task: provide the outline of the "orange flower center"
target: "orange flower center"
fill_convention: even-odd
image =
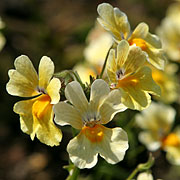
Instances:
[[[50,107],[51,109],[52,107],[51,103],[50,105],[51,99],[49,96],[50,95],[44,94],[40,96],[39,96],[35,102],[33,103],[32,110],[32,114],[38,118],[36,119],[42,119]]]
[[[118,80],[118,85],[117,83],[116,88],[122,88],[128,86],[135,86],[139,81],[139,80],[131,76],[121,79]]]
[[[92,127],[86,126],[83,127],[81,132],[93,143],[101,142],[103,138],[104,134],[104,126],[97,124],[96,125]]]
[[[170,133],[169,135],[165,137],[162,141],[162,145],[163,147],[166,146],[175,146],[176,147],[180,145],[180,138],[174,133]]]
[[[136,44],[136,46],[140,47],[143,51],[146,50],[147,46],[146,42],[142,39],[138,38],[134,38],[134,39],[129,40],[129,44],[131,45]]]

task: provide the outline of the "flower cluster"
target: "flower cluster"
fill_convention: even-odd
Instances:
[[[52,61],[49,57],[43,56],[39,65],[39,75],[35,70],[30,60],[27,56],[23,55],[17,58],[14,63],[15,69],[9,70],[8,74],[10,79],[6,87],[9,94],[22,97],[27,99],[15,103],[13,110],[20,116],[20,122],[21,130],[30,135],[32,140],[36,137],[43,143],[50,146],[56,146],[60,144],[62,137],[61,126],[70,125],[75,129],[77,135],[70,140],[67,146],[67,152],[72,163],[80,169],[94,167],[98,160],[98,154],[110,164],[115,164],[123,160],[126,152],[129,146],[128,139],[128,134],[120,127],[108,128],[108,123],[113,120],[115,115],[119,114],[127,109],[142,111],[135,116],[136,124],[145,131],[139,133],[139,139],[150,151],[154,151],[160,148],[167,152],[167,158],[171,163],[180,165],[180,132],[179,128],[171,131],[175,116],[175,110],[170,106],[159,103],[152,102],[152,97],[158,101],[169,103],[177,101],[179,84],[175,75],[177,68],[171,63],[166,64],[166,58],[160,40],[157,35],[149,33],[149,28],[147,24],[143,22],[138,25],[132,33],[126,14],[107,3],[103,3],[98,6],[97,10],[99,15],[97,19],[100,25],[96,25],[88,37],[88,45],[84,52],[86,63],[77,65],[73,70],[69,70],[54,74],[54,65]],[[144,172],[138,176],[138,179],[153,179],[152,175]]]

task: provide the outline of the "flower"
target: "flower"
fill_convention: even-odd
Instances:
[[[170,59],[174,61],[180,62],[180,37],[179,33],[180,29],[180,2],[170,5],[167,11],[166,17],[162,20],[161,24],[157,29],[157,33],[161,39],[162,41],[163,48],[167,54]]]
[[[60,81],[56,78],[52,78],[54,71],[54,65],[50,58],[43,56],[40,62],[39,67],[39,77],[37,74],[30,60],[27,56],[23,55],[15,59],[15,63],[14,61],[15,69],[9,70],[8,74],[10,78],[9,82],[7,84],[6,88],[9,94],[22,97],[32,97],[28,100],[24,100],[17,102],[14,106],[14,112],[20,115],[20,120],[21,130],[26,133],[30,135],[31,139],[33,140],[35,136],[43,143],[51,146],[58,145],[61,140],[62,136],[61,131],[57,128],[53,122],[53,108],[52,110],[53,105],[59,102],[60,96],[59,92],[61,85]]]
[[[171,129],[174,122],[174,120],[176,113],[174,109],[170,106],[159,103],[154,103],[153,101],[149,107],[149,108],[145,109],[141,114],[137,114],[135,118],[136,120],[137,125],[143,129],[145,130],[139,134],[139,140],[146,146],[148,150],[152,151],[156,151],[160,148],[167,152],[166,158],[173,164],[180,165],[180,127],[177,127],[173,132]]]
[[[164,71],[157,69],[152,66],[151,65],[152,72],[152,76],[154,81],[160,86],[161,90],[161,96],[154,96],[154,98],[168,104],[169,103],[171,103],[177,101],[179,96],[179,90],[180,88],[178,82],[177,76],[175,74],[176,71],[173,70],[177,70],[177,68],[176,64],[171,63],[167,63],[169,64],[166,64]]]
[[[99,23],[108,31],[113,35],[115,41],[118,43],[123,39],[126,39],[130,45],[134,44],[139,47],[148,54],[148,61],[154,66],[159,69],[163,69],[165,60],[164,51],[162,50],[161,43],[159,39],[156,35],[149,33],[149,29],[148,25],[144,23],[140,23],[131,34],[130,27],[130,25],[128,21],[128,19],[125,13],[121,12],[117,7],[113,8],[110,4],[106,3],[103,3],[98,6],[97,10],[100,17],[98,19]]]
[[[112,88],[118,88],[120,91],[122,95],[121,100],[124,105],[131,109],[134,109],[141,110],[148,107],[150,105],[151,101],[151,96],[148,94],[160,95],[160,87],[153,81],[152,76],[151,70],[149,67],[143,66],[146,61],[146,54],[137,46],[129,46],[129,45],[126,40],[122,40],[117,46],[117,50],[111,49],[108,57],[107,64],[107,74]]]
[[[89,103],[83,91],[83,90],[78,82],[74,81],[68,84],[65,89],[65,95],[67,99],[71,104],[64,102],[60,102],[54,106],[55,118],[55,122],[60,125],[71,125],[72,127],[80,130],[79,134],[68,143],[67,150],[71,160],[75,165],[81,169],[84,168],[91,168],[96,165],[98,153],[102,157],[109,163],[114,164],[119,162],[124,158],[125,152],[128,148],[128,139],[127,135],[125,131],[118,127],[112,129],[102,126],[111,121],[116,113],[123,111],[127,108],[120,103],[119,92],[116,90],[111,91],[108,85],[105,81],[101,79],[97,79],[92,83]]]

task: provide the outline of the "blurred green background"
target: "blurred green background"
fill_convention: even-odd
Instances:
[[[132,30],[139,23],[143,21],[147,23],[150,28],[150,32],[154,32],[156,27],[160,24],[161,20],[165,15],[166,10],[173,1],[167,0],[113,0],[109,1],[95,0],[0,0],[0,15],[5,24],[5,28],[1,30],[7,40],[4,48],[0,53],[0,110],[1,114],[0,125],[0,180],[49,180],[64,179],[69,174],[61,167],[68,164],[68,155],[65,150],[68,142],[71,137],[68,127],[63,128],[64,132],[64,138],[59,147],[49,147],[41,143],[36,139],[32,142],[29,136],[25,134],[20,130],[19,123],[19,119],[18,115],[14,113],[12,109],[15,102],[21,100],[21,98],[11,96],[6,93],[6,84],[8,81],[8,70],[15,67],[13,64],[16,57],[23,54],[27,55],[32,61],[37,70],[40,58],[44,55],[47,55],[55,62],[56,72],[66,69],[71,69],[74,64],[83,60],[83,50],[86,44],[86,37],[89,31],[94,25],[97,15],[97,5],[103,2],[108,2],[117,7],[121,10],[126,13],[131,24]],[[110,165],[100,158],[97,166],[89,170],[82,170],[81,175],[82,179],[91,177],[93,179],[125,179],[136,166],[140,162],[144,162],[148,159],[148,154],[143,146],[138,146],[140,149],[134,149],[137,145],[137,137],[133,134],[137,131],[135,128],[133,133],[129,130],[128,134],[133,142],[125,160],[116,165]],[[165,161],[164,156],[158,156],[159,151],[154,155],[158,157],[157,162],[152,169],[155,177],[174,180],[180,178],[180,175],[177,174],[178,167],[170,168],[170,165]],[[120,125],[126,126],[127,122],[133,117],[134,113],[129,110],[125,113],[122,113],[121,118],[122,120]],[[176,175],[173,179],[174,171]]]

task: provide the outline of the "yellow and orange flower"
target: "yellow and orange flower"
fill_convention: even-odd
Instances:
[[[36,72],[30,60],[27,56],[23,55],[15,59],[15,69],[12,69],[8,72],[10,79],[7,84],[6,88],[9,94],[22,97],[31,97],[31,99],[18,102],[14,105],[14,112],[20,115],[20,120],[21,130],[26,133],[30,135],[31,139],[33,140],[35,136],[43,143],[51,146],[58,145],[62,138],[61,130],[58,129],[53,122],[53,117],[54,113],[52,108],[54,104],[58,103],[60,99],[59,91],[61,86],[60,80],[56,78],[52,78],[54,71],[54,65],[50,58],[43,56],[40,62],[39,67],[39,77]]]
[[[55,118],[55,122],[60,125],[71,125],[72,127],[80,130],[79,134],[68,143],[67,150],[71,160],[75,165],[81,169],[86,168],[91,168],[96,165],[98,153],[102,157],[109,163],[114,164],[119,162],[124,158],[125,152],[128,148],[128,138],[126,132],[119,127],[111,129],[103,126],[105,124],[111,121],[116,113],[126,110],[125,106],[121,104],[118,90],[114,90],[110,92],[110,89],[108,85],[103,79],[98,79],[93,82],[91,88],[90,100],[89,103],[83,91],[83,90],[78,82],[74,81],[68,84],[65,89],[65,95],[69,103],[64,102],[60,102],[54,106]]]
[[[146,61],[146,53],[141,50],[142,49],[137,46],[129,46],[128,42],[126,40],[122,40],[117,46],[117,50],[111,49],[111,50],[108,57],[107,64],[107,74],[112,88],[118,88],[122,95],[121,100],[124,105],[131,109],[134,109],[141,110],[148,107],[150,105],[151,101],[151,96],[148,94],[160,95],[160,88],[154,81],[153,82],[151,69],[149,67],[143,66]]]
[[[153,103],[153,101],[149,107],[149,108],[145,109],[141,114],[137,114],[135,118],[136,120],[137,125],[143,129],[145,130],[139,134],[139,140],[146,146],[148,150],[152,151],[156,151],[160,148],[167,152],[166,158],[173,164],[180,165],[180,128],[178,127],[173,131],[171,130],[173,125],[176,113],[174,109],[170,106],[161,104],[162,103]]]
[[[98,20],[101,25],[108,31],[113,35],[114,39],[118,44],[123,39],[127,40],[130,45],[134,45],[139,46],[142,50],[146,52],[148,56],[148,62],[149,62],[154,66],[159,69],[163,69],[164,68],[165,60],[164,51],[162,50],[161,43],[159,39],[156,35],[149,33],[149,29],[148,25],[144,23],[140,23],[131,34],[130,25],[128,19],[125,13],[121,12],[117,7],[113,8],[110,4],[106,3],[103,3],[99,5],[97,9],[99,16]]]

